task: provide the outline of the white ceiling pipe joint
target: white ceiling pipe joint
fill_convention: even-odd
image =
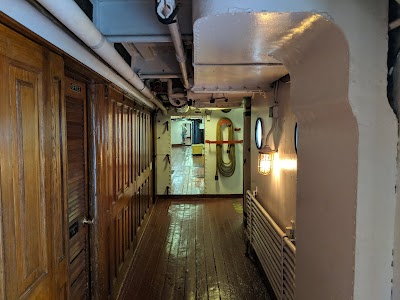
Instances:
[[[105,38],[101,33],[73,0],[53,1],[55,0],[36,0],[60,21],[64,25],[110,65],[131,84],[140,91],[165,114],[168,112],[161,102],[156,99],[153,94],[144,84],[127,63],[123,59],[116,50]]]

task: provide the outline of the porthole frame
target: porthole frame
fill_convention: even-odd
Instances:
[[[263,126],[263,122],[261,118],[260,117],[256,119],[255,126],[255,134],[254,139],[255,137],[255,142],[257,149],[261,149],[263,145],[263,130],[264,130]],[[258,132],[260,129],[261,131],[261,133],[259,135]]]
[[[296,155],[298,151],[298,124],[296,121],[294,129],[294,144]]]

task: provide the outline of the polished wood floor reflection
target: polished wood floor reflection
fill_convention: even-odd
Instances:
[[[245,255],[245,245],[243,239],[242,212],[241,199],[194,199],[189,201],[180,200],[162,200],[156,205],[143,238],[138,247],[135,259],[131,267],[119,299],[129,300],[164,299],[168,300],[193,299],[270,299],[262,277],[255,266]]]
[[[172,181],[171,194],[178,195],[191,195],[204,194],[204,161],[203,156],[199,155],[192,155],[192,146],[184,146],[172,147],[171,163]]]

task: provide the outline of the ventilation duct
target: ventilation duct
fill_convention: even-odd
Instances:
[[[196,93],[224,93],[247,92],[261,92],[270,90],[270,84],[288,73],[284,65],[278,60],[273,57],[273,50],[290,38],[284,36],[292,32],[289,27],[286,31],[281,29],[282,20],[290,17],[283,14],[259,12],[243,11],[236,11],[227,1],[213,0],[208,0],[206,6],[204,1],[193,1],[194,18],[193,33],[194,38],[193,42],[194,52],[193,58],[194,74],[194,84],[192,91]],[[295,18],[288,20],[296,27],[302,20],[299,16],[299,21]],[[249,7],[253,6],[250,2]],[[223,6],[226,12],[219,12],[224,11]]]

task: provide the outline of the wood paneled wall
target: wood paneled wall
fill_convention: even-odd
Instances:
[[[71,110],[74,103],[65,104],[65,88],[64,59],[0,24],[0,299],[72,299],[69,276],[71,269],[68,243],[69,239],[67,202],[68,174],[73,175],[67,159],[73,149],[72,141],[67,147],[66,108]],[[127,98],[119,91],[103,83],[87,85],[87,172],[88,216],[94,218],[94,225],[89,225],[90,270],[87,286],[91,287],[91,297],[95,299],[106,299],[115,298],[133,257],[136,245],[142,234],[153,204],[153,143],[152,116],[149,111]],[[86,83],[93,82],[92,78],[87,78]],[[82,216],[75,221],[82,222]],[[86,291],[82,297],[89,297]],[[86,70],[85,77],[91,72]]]
[[[94,233],[98,239],[94,241],[96,250],[94,259],[98,261],[100,265],[109,266],[108,270],[99,266],[94,275],[97,281],[99,298],[108,293],[114,298],[119,289],[131,261],[137,243],[141,236],[143,227],[153,203],[152,148],[152,118],[149,112],[126,97],[118,91],[111,87],[107,88],[103,85],[93,85],[89,107],[89,111],[92,122],[89,129],[93,161],[95,168],[90,171],[95,181],[94,189],[93,214],[97,221],[94,228]]]

